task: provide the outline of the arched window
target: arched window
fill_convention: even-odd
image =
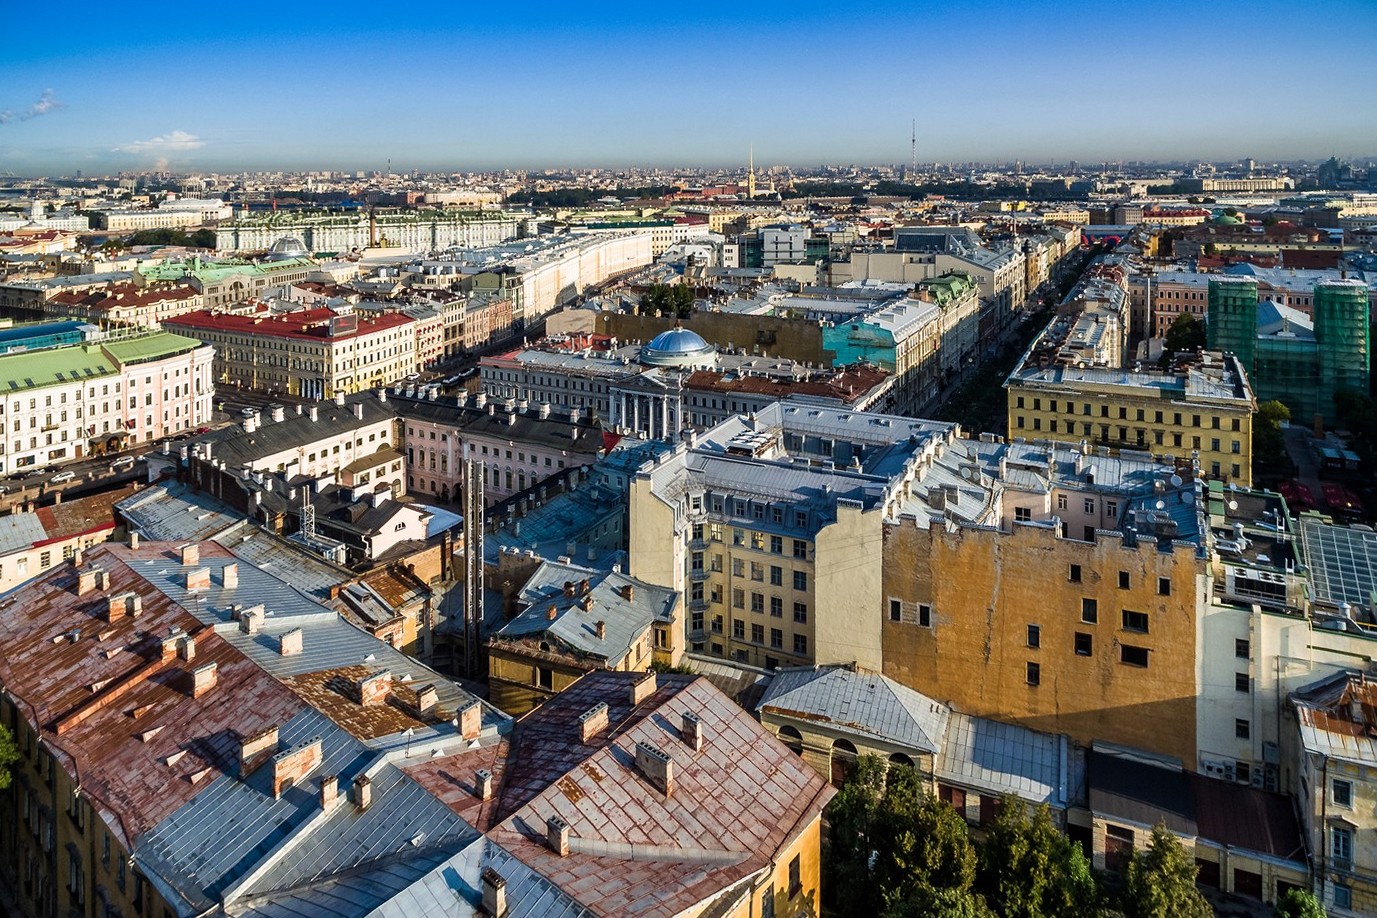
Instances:
[[[854,769],[857,761],[857,751],[855,746],[850,742],[844,739],[839,739],[833,742],[831,753],[831,780],[834,785],[841,786]]]
[[[800,732],[796,728],[786,725],[779,728],[778,737],[784,745],[796,754],[802,755],[803,746]]]
[[[916,767],[914,760],[908,755],[901,753],[895,753],[890,755],[888,761],[891,766],[900,765],[908,767]]]

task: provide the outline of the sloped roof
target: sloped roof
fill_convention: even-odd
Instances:
[[[935,755],[941,748],[950,712],[946,706],[875,672],[843,665],[781,669],[777,671],[758,707],[759,711],[778,715],[825,720],[837,730],[901,745]]]
[[[1065,736],[1038,732],[1019,726],[953,712],[946,734],[946,740],[933,770],[939,779],[1000,794],[1012,791],[1025,799],[1064,808],[1072,802],[1069,784],[1071,767],[1069,744]]]

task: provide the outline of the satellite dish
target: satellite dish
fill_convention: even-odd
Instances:
[[[1195,498],[1193,494],[1188,492],[1182,494],[1182,502],[1186,505],[1193,505]]]
[[[1156,509],[1161,510],[1165,508],[1165,501],[1158,499],[1155,504]]]
[[[1235,500],[1230,500],[1227,505],[1229,510],[1238,510],[1238,505]]]
[[[1183,483],[1181,478],[1178,474],[1173,474],[1170,479],[1170,482],[1173,487],[1180,487]]]

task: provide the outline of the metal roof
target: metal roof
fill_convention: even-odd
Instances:
[[[945,742],[935,765],[935,773],[938,779],[999,794],[1012,792],[1029,801],[1045,802],[1062,809],[1071,804],[1069,744],[1065,736],[1038,732],[1019,726],[953,712],[947,729]]]
[[[823,719],[834,728],[870,739],[878,739],[930,754],[938,753],[951,711],[947,706],[877,673],[841,665],[778,669],[757,708],[762,713],[809,720]]]
[[[1309,569],[1315,600],[1336,605],[1346,602],[1353,606],[1371,610],[1377,607],[1377,533],[1345,526],[1332,525],[1310,516],[1302,516],[1300,523],[1300,541],[1305,566]]]
[[[24,551],[32,547],[34,543],[44,540],[47,536],[37,514],[31,513],[15,513],[0,517],[0,555],[6,555],[15,552]]]

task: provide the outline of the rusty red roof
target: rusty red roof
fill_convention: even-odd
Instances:
[[[357,331],[342,332],[331,336],[329,332],[330,320],[338,315],[328,308],[306,309],[284,314],[268,314],[265,308],[252,313],[222,313],[206,310],[188,313],[166,321],[166,325],[182,328],[208,330],[273,337],[283,337],[315,340],[323,338],[338,340],[375,333],[402,326],[415,321],[402,313],[396,312],[358,318]]]

